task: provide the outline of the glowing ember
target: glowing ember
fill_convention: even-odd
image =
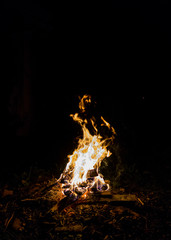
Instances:
[[[70,196],[76,199],[80,196],[87,192],[87,190],[92,190],[100,191],[109,189],[109,185],[104,182],[103,176],[99,172],[99,168],[103,160],[111,155],[111,152],[107,148],[111,142],[114,138],[115,132],[114,128],[110,126],[110,124],[101,117],[102,122],[101,126],[105,126],[112,132],[112,137],[104,139],[102,137],[98,132],[94,117],[88,119],[81,117],[86,111],[87,106],[91,104],[91,95],[85,95],[80,99],[79,108],[81,112],[69,115],[77,122],[81,125],[83,133],[83,137],[78,140],[78,146],[76,150],[74,150],[73,154],[68,156],[69,160],[64,171],[60,176],[59,180],[62,184],[63,192],[65,195]],[[91,125],[95,134],[93,136],[90,132],[86,126]]]

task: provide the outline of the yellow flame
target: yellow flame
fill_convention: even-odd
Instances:
[[[79,107],[81,111],[81,112],[85,112],[86,106],[87,104],[91,103],[91,96],[86,94],[81,98],[80,97]]]
[[[105,120],[104,119],[101,115],[101,120],[104,122],[100,125],[102,126],[106,125],[109,129],[112,129],[110,130],[114,133],[112,134],[116,134],[115,129]]]
[[[95,118],[91,118],[90,121],[94,129],[96,134],[92,135],[86,126],[88,122],[87,118],[83,120],[79,115],[78,113],[77,113],[69,115],[73,118],[73,120],[78,122],[81,125],[83,133],[83,137],[79,139],[78,143],[78,147],[74,150],[73,154],[68,156],[69,160],[66,166],[65,170],[63,174],[65,175],[69,175],[70,179],[69,180],[72,187],[72,188],[79,185],[77,184],[83,183],[87,181],[87,175],[89,170],[96,169],[97,173],[103,159],[110,156],[112,154],[107,148],[108,145],[107,140],[109,140],[109,138],[105,139],[103,139],[101,135],[98,132],[98,131],[97,127],[95,123]],[[84,95],[81,99],[79,105],[81,112],[85,112],[86,106],[84,106],[88,103],[91,103],[91,99],[90,95]],[[101,182],[103,185],[105,182],[102,175],[98,174],[99,175],[94,178],[94,183],[96,183]],[[109,123],[105,121],[103,117],[101,117],[102,122],[103,121],[102,125],[106,125],[115,135],[115,131],[113,127],[111,127]]]

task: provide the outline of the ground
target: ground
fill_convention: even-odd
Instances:
[[[73,202],[67,199],[61,201],[63,198],[59,184],[52,186],[56,181],[55,177],[49,174],[45,174],[43,170],[31,181],[23,174],[16,185],[3,184],[1,187],[0,212],[0,240],[25,239],[31,239],[35,240],[42,239],[101,239],[105,240],[114,239],[167,239],[171,239],[171,190],[159,187],[154,189],[142,188],[134,190],[119,187],[111,190],[113,194],[134,194],[138,200],[132,204],[120,202],[116,204],[112,203],[96,201],[89,203],[85,200]]]

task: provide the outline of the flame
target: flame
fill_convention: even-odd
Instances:
[[[91,96],[86,94],[81,98],[80,97],[79,107],[81,111],[81,112],[85,112],[86,106],[87,104],[91,103]]]
[[[97,190],[101,190],[105,185],[105,189],[109,189],[109,185],[105,183],[103,176],[99,172],[99,168],[103,160],[108,157],[112,154],[107,148],[109,144],[114,138],[115,132],[114,128],[110,126],[110,124],[101,117],[102,122],[101,126],[105,126],[110,129],[112,133],[112,137],[104,139],[99,133],[95,122],[95,118],[93,117],[89,119],[83,119],[78,112],[70,115],[73,119],[75,121],[79,123],[82,129],[83,133],[83,137],[79,139],[78,143],[78,147],[74,150],[73,154],[68,156],[69,160],[64,171],[60,176],[60,180],[63,179],[63,185],[64,191],[72,195],[73,193],[84,194],[89,189],[96,187]],[[91,95],[85,95],[80,99],[79,108],[81,113],[85,113],[87,107],[91,102]],[[91,124],[94,130],[93,136],[88,129],[87,124]],[[92,177],[89,173],[94,170],[94,176]]]

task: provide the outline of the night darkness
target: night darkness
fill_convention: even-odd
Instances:
[[[146,168],[169,168],[171,155],[170,142],[170,69],[171,63],[170,59],[171,51],[170,14],[167,0],[151,2],[147,1],[121,1],[110,4],[66,3],[54,5],[50,2],[40,1],[9,1],[1,9],[1,36],[2,40],[1,49],[5,65],[1,81],[5,83],[2,89],[3,105],[1,130],[3,140],[1,158],[3,176],[19,169],[26,169],[35,164],[48,169],[55,164],[62,166],[62,161],[73,149],[73,142],[79,131],[69,116],[70,113],[75,113],[78,109],[78,96],[86,93],[91,94],[97,103],[97,111],[115,127],[121,145],[126,151],[126,161],[131,163],[135,161],[138,166]]]
[[[1,51],[1,106],[0,131],[1,138],[0,165],[0,239],[9,240],[69,239],[80,240],[110,240],[114,239],[151,240],[171,239],[171,126],[171,116],[170,112],[171,98],[170,75],[171,69],[171,18],[169,0],[109,1],[89,1],[81,1],[7,0],[1,3],[0,11]],[[100,146],[101,156],[97,152],[92,154],[92,149],[96,151],[97,145],[93,148],[86,137],[85,142],[90,145],[90,151],[83,147],[80,154],[87,153],[81,158],[80,177],[85,167],[85,155],[91,153],[91,160],[97,157],[99,161],[111,151],[112,155],[105,159],[98,170],[99,162],[86,172],[86,180],[76,185],[72,183],[74,172],[79,153],[75,153],[68,168],[64,171],[68,158],[77,147],[79,138],[83,136],[80,126],[68,115],[78,113],[79,96],[91,95],[92,105],[87,104],[87,112],[80,109],[79,118],[87,119],[86,127],[94,134],[93,122],[95,116],[100,134],[112,143],[107,149],[105,155]],[[112,128],[100,125],[101,116],[113,126],[117,134],[113,144]],[[102,174],[105,181],[100,181]]]

